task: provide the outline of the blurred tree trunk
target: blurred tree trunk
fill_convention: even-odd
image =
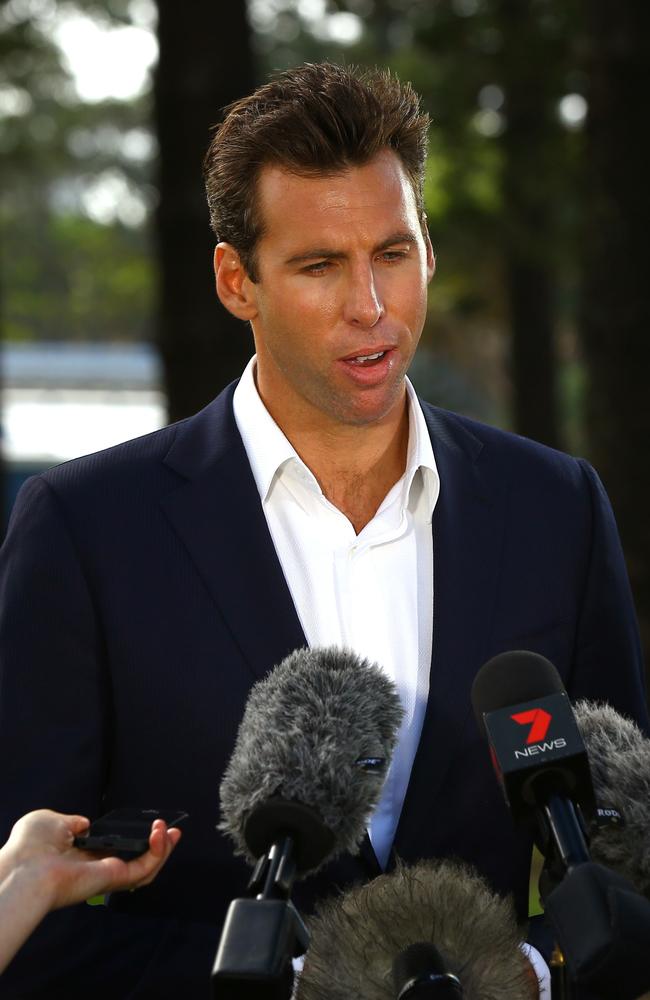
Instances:
[[[502,186],[504,219],[503,244],[510,318],[514,424],[516,432],[554,447],[560,447],[557,395],[557,371],[554,336],[555,317],[553,260],[554,216],[552,150],[557,148],[559,126],[555,117],[555,78],[552,59],[557,55],[528,6],[517,0],[500,0],[495,5],[496,20],[502,36],[501,71],[506,100],[506,128],[500,139],[504,157]]]
[[[0,423],[0,544],[3,541],[7,526],[9,512],[8,507],[8,478],[3,441],[5,429]],[[4,319],[3,308],[2,285],[0,280],[0,420],[3,419],[5,411],[3,406],[4,384]]]
[[[155,79],[155,121],[159,144],[159,205],[156,218],[160,283],[158,328],[171,421],[188,415],[205,405],[224,385],[239,375],[252,351],[252,340],[247,326],[227,313],[216,297],[212,265],[214,244],[201,176],[202,162],[210,140],[210,127],[220,120],[223,106],[253,90],[255,83],[245,3],[216,3],[212,0],[199,0],[187,6],[172,0],[158,0],[158,37],[160,53]]]
[[[585,158],[588,198],[585,230],[581,333],[588,374],[587,425],[591,455],[611,496],[622,537],[641,626],[646,662],[650,665],[650,492],[648,376],[650,369],[650,199],[649,195],[650,151],[645,133],[650,92],[650,6],[637,0],[594,0],[584,8],[589,20],[587,42],[589,91]]]

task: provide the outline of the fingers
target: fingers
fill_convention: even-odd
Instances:
[[[181,838],[182,834],[181,830],[177,828],[173,827],[168,830],[168,836],[171,841],[172,849],[176,847]]]
[[[106,865],[106,871],[111,873],[111,885],[106,889],[134,889],[139,888],[150,883],[157,875],[181,837],[181,831],[175,828],[168,830],[164,821],[156,819],[152,826],[149,850],[144,854],[128,862],[120,862],[120,869],[114,863],[119,859],[111,858],[105,858],[100,863]]]
[[[0,853],[0,878],[5,877],[4,872],[17,870],[18,866],[33,880],[38,880],[40,891],[49,908],[57,908],[81,901],[99,893],[143,886],[155,878],[181,837],[179,829],[168,830],[164,821],[156,820],[152,825],[149,841],[149,848],[145,854],[128,862],[114,856],[101,856],[94,852],[87,852],[73,846],[74,837],[86,831],[90,824],[86,817],[79,815],[64,815],[48,810],[38,810],[24,816],[14,827],[8,842]]]
[[[90,825],[90,820],[84,816],[78,815],[63,815],[62,818],[67,828],[71,839],[77,836],[84,834],[88,829]]]
[[[79,835],[90,826],[90,820],[86,817],[79,815],[71,815],[63,817],[67,822],[70,829],[75,835]]]
[[[165,822],[160,819],[156,819],[152,825],[152,829],[149,840],[149,849],[154,856],[165,859],[181,838],[181,831],[177,828],[167,828]]]
[[[155,820],[150,837],[150,848],[148,853],[130,863],[134,865],[139,861],[143,867],[142,874],[137,877],[137,882],[130,887],[139,888],[151,882],[157,875],[181,837],[181,831],[176,828],[167,829],[166,824],[161,820]]]
[[[158,819],[153,822],[149,839],[149,850],[152,855],[159,859],[165,858],[168,845],[168,833],[165,821]]]

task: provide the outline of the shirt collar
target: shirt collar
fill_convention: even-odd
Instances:
[[[409,437],[406,466],[404,478],[404,507],[408,502],[408,498],[416,472],[421,469],[422,481],[427,512],[432,515],[440,490],[440,481],[429,431],[415,389],[407,376],[406,381],[407,396],[409,403]]]
[[[265,407],[258,392],[255,381],[256,356],[253,356],[248,363],[234,392],[233,405],[235,420],[243,441],[262,503],[266,502],[276,477],[288,462],[295,461],[320,492],[317,481]],[[407,505],[410,491],[416,472],[421,469],[427,510],[432,514],[439,491],[439,477],[428,428],[414,388],[407,377],[406,382],[409,411],[409,436],[405,474],[401,481],[402,487],[403,507]]]
[[[259,494],[263,504],[267,500],[276,476],[287,462],[294,460],[307,472],[312,475],[280,428],[273,419],[261,400],[255,382],[256,355],[248,363],[234,392],[233,405],[235,420],[242,438]]]

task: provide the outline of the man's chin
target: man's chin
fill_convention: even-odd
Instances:
[[[401,386],[394,387],[393,391],[389,394],[383,394],[369,392],[362,394],[360,398],[353,401],[349,400],[342,401],[336,415],[338,422],[344,425],[352,427],[372,427],[390,421],[402,413],[406,398],[404,381]]]

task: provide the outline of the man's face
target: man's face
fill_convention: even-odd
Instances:
[[[256,248],[258,282],[247,285],[256,309],[251,318],[257,355],[257,377],[260,394],[277,422],[287,429],[297,424],[324,431],[345,425],[369,425],[391,417],[404,403],[404,377],[419,340],[426,314],[427,285],[433,274],[434,262],[430,242],[423,236],[412,186],[397,156],[387,149],[368,164],[326,176],[301,177],[275,165],[262,168],[256,192],[264,230]]]

